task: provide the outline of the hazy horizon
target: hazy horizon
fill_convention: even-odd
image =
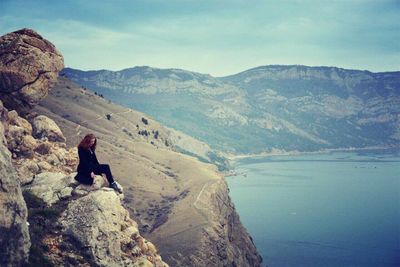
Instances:
[[[116,72],[123,71],[129,69],[146,67],[154,69],[169,70],[182,70],[202,74],[207,75],[207,74],[217,78],[221,77],[225,77],[237,74],[254,69],[265,67],[275,66],[286,67],[297,66],[301,67],[320,68],[334,68],[346,70],[367,71],[373,73],[400,72],[400,70],[386,71],[373,71],[366,69],[344,68],[340,66],[326,66],[314,65],[316,66],[297,64],[270,64],[266,65],[255,66],[247,69],[245,69],[237,72],[224,75],[219,75],[217,76],[210,73],[201,72],[193,71],[189,69],[185,69],[172,67],[157,67],[146,65],[135,66],[127,67],[120,69],[115,69],[115,70],[103,68],[99,69],[83,69],[70,66],[64,66],[66,68],[83,71],[87,72],[92,71],[104,71],[102,70]]]
[[[121,0],[101,2],[75,0],[49,3],[42,0],[33,1],[3,0],[0,4],[0,35],[23,28],[32,28],[44,37],[54,43],[64,56],[66,66],[84,70],[106,69],[115,71],[136,66],[149,66],[157,68],[174,68],[220,76],[230,75],[259,66],[274,65],[334,66],[346,69],[368,70],[372,72],[400,71],[400,24],[400,4],[396,1],[302,1],[298,0],[277,2],[269,1],[192,1],[176,0],[167,2],[158,0],[136,1]]]

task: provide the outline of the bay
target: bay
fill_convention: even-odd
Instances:
[[[326,154],[313,154],[294,156],[277,156],[257,158],[249,158],[236,162],[235,169],[240,175],[227,178],[230,194],[243,223],[250,233],[267,266],[400,266],[400,157],[398,151],[383,153],[375,151],[357,152],[338,152]]]

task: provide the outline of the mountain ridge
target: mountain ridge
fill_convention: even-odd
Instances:
[[[151,115],[166,125],[198,139],[219,152],[233,154],[250,154],[267,152],[272,150],[295,151],[317,151],[325,149],[350,148],[362,148],[372,146],[392,146],[398,143],[400,129],[398,125],[400,109],[400,72],[385,72],[375,73],[368,71],[343,69],[336,67],[310,67],[302,65],[266,65],[247,70],[234,75],[216,78],[209,75],[192,75],[190,71],[178,70],[192,77],[188,80],[180,79],[175,70],[163,69],[161,76],[157,70],[151,70],[152,75],[136,72],[133,77],[123,78],[116,72],[109,76],[98,74],[89,78],[84,72],[71,69],[64,69],[62,73],[75,81],[105,95],[117,103],[140,110]]]
[[[321,65],[314,66],[299,64],[268,64],[266,65],[262,65],[243,70],[236,73],[224,75],[220,76],[221,75],[213,75],[209,73],[188,70],[180,68],[169,68],[153,67],[149,65],[143,65],[124,68],[118,70],[100,69],[90,69],[84,70],[68,66],[63,69],[70,70],[74,70],[84,72],[99,72],[103,71],[114,72],[120,72],[129,70],[134,69],[141,69],[139,68],[148,69],[163,70],[182,71],[189,72],[202,75],[208,75],[215,78],[224,78],[240,74],[249,71],[257,70],[276,67],[300,67],[320,69],[332,69],[348,71],[363,72],[374,74],[399,74],[400,72],[396,70],[384,71],[372,71],[367,69],[361,70],[363,69],[349,68],[335,66]]]

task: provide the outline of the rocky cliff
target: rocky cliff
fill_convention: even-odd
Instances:
[[[30,245],[30,241],[27,222],[27,210],[25,202],[23,198],[17,175],[11,161],[11,154],[6,147],[7,143],[4,134],[4,122],[7,115],[4,107],[0,100],[0,186],[0,266],[16,266],[20,265],[28,260],[28,256]]]
[[[63,66],[62,56],[58,53],[53,45],[32,30],[24,29],[0,37],[0,98],[6,102],[0,101],[0,163],[1,167],[0,200],[1,211],[0,222],[0,266],[7,266],[128,266],[167,266],[158,254],[155,246],[140,235],[136,222],[131,219],[128,212],[120,203],[124,196],[107,187],[103,177],[98,177],[95,186],[86,187],[76,183],[72,169],[76,169],[77,157],[76,148],[67,150],[63,133],[56,123],[48,117],[31,112],[31,108],[47,95],[57,79],[58,72]],[[16,110],[8,110],[7,108],[20,110],[26,118],[20,116]]]
[[[55,82],[59,72],[63,67],[63,60],[53,45],[32,30],[24,29],[0,37],[0,159],[1,169],[0,196],[1,215],[0,224],[0,262],[2,266],[17,266],[27,262],[30,245],[30,240],[28,231],[27,212],[26,205],[22,196],[19,179],[11,162],[11,155],[16,158],[17,155],[30,157],[34,154],[31,148],[35,141],[31,135],[32,127],[25,119],[18,117],[16,112],[10,114],[5,107],[23,110],[35,104],[46,95],[50,87]],[[7,147],[11,149],[11,154]]]
[[[99,94],[78,86],[67,79],[61,77],[55,87],[45,92],[48,96],[32,109],[27,108],[37,102],[27,100],[23,103],[8,101],[10,109],[22,105],[21,113],[14,110],[3,111],[6,145],[0,149],[9,157],[4,185],[13,180],[14,196],[7,191],[4,195],[16,204],[19,197],[18,216],[14,216],[13,211],[6,210],[4,227],[0,236],[15,228],[6,223],[15,217],[16,235],[15,244],[8,244],[2,248],[9,257],[4,260],[9,266],[28,261],[29,244],[28,225],[32,245],[30,249],[28,266],[167,266],[166,262],[175,266],[260,266],[261,259],[249,235],[241,224],[228,195],[228,191],[222,176],[216,172],[215,166],[203,163],[190,156],[180,154],[174,149],[170,131],[145,114],[116,105]],[[90,187],[77,184],[73,178],[77,161],[76,144],[89,132],[94,133],[99,140],[97,153],[99,160],[110,164],[114,175],[125,188],[123,196],[108,188],[103,177],[97,175],[95,185]],[[28,220],[19,182],[22,186],[29,213]],[[34,32],[25,30],[13,34],[21,34]],[[152,243],[148,239],[158,245],[159,253]],[[38,94],[44,95],[39,89]]]
[[[254,252],[254,245],[252,239],[249,235],[245,234],[246,230],[241,223],[229,196],[229,190],[224,180],[219,180],[212,183],[206,184],[197,198],[194,205],[199,212],[213,223],[205,227],[199,237],[199,241],[200,249],[188,259],[179,255],[174,257],[175,264],[181,266],[188,266],[192,265],[197,266],[259,266],[262,260],[260,256]]]
[[[86,133],[94,133],[98,138],[97,155],[100,161],[109,163],[115,176],[125,189],[123,203],[137,223],[141,234],[156,244],[164,261],[173,266],[207,266],[211,264],[217,266],[240,266],[260,266],[261,259],[249,235],[241,223],[229,197],[224,179],[216,170],[216,166],[200,162],[194,158],[175,151],[173,142],[175,137],[170,138],[170,130],[165,128],[149,116],[131,109],[124,108],[87,89],[80,87],[67,79],[61,77],[57,85],[41,103],[32,110],[37,113],[45,115],[52,119],[64,130],[67,141],[67,150],[74,147]],[[112,114],[109,119],[106,114]]]

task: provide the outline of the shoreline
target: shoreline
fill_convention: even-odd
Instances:
[[[371,150],[379,150],[381,151],[393,149],[399,149],[400,151],[400,146],[369,146],[371,147],[355,148],[352,147],[348,148],[339,148],[325,149],[314,151],[289,151],[277,150],[269,152],[263,152],[256,154],[249,154],[227,155],[224,156],[229,160],[231,166],[235,165],[236,162],[243,159],[252,158],[257,158],[279,156],[298,156],[305,155],[322,154],[326,154],[334,152],[353,152]],[[234,176],[245,175],[245,173],[237,173],[234,166],[233,168],[229,170],[222,173],[224,177],[229,177]]]
[[[253,154],[246,154],[228,155],[224,155],[228,160],[234,162],[242,159],[249,158],[253,158],[273,156],[290,156],[299,155],[318,154],[322,154],[334,152],[345,152],[354,151],[377,150],[381,150],[400,149],[400,146],[368,146],[370,147],[357,148],[353,147],[345,148],[338,148],[324,149],[313,151],[299,151],[295,150],[291,151],[279,150],[274,150],[270,152],[264,152]]]

